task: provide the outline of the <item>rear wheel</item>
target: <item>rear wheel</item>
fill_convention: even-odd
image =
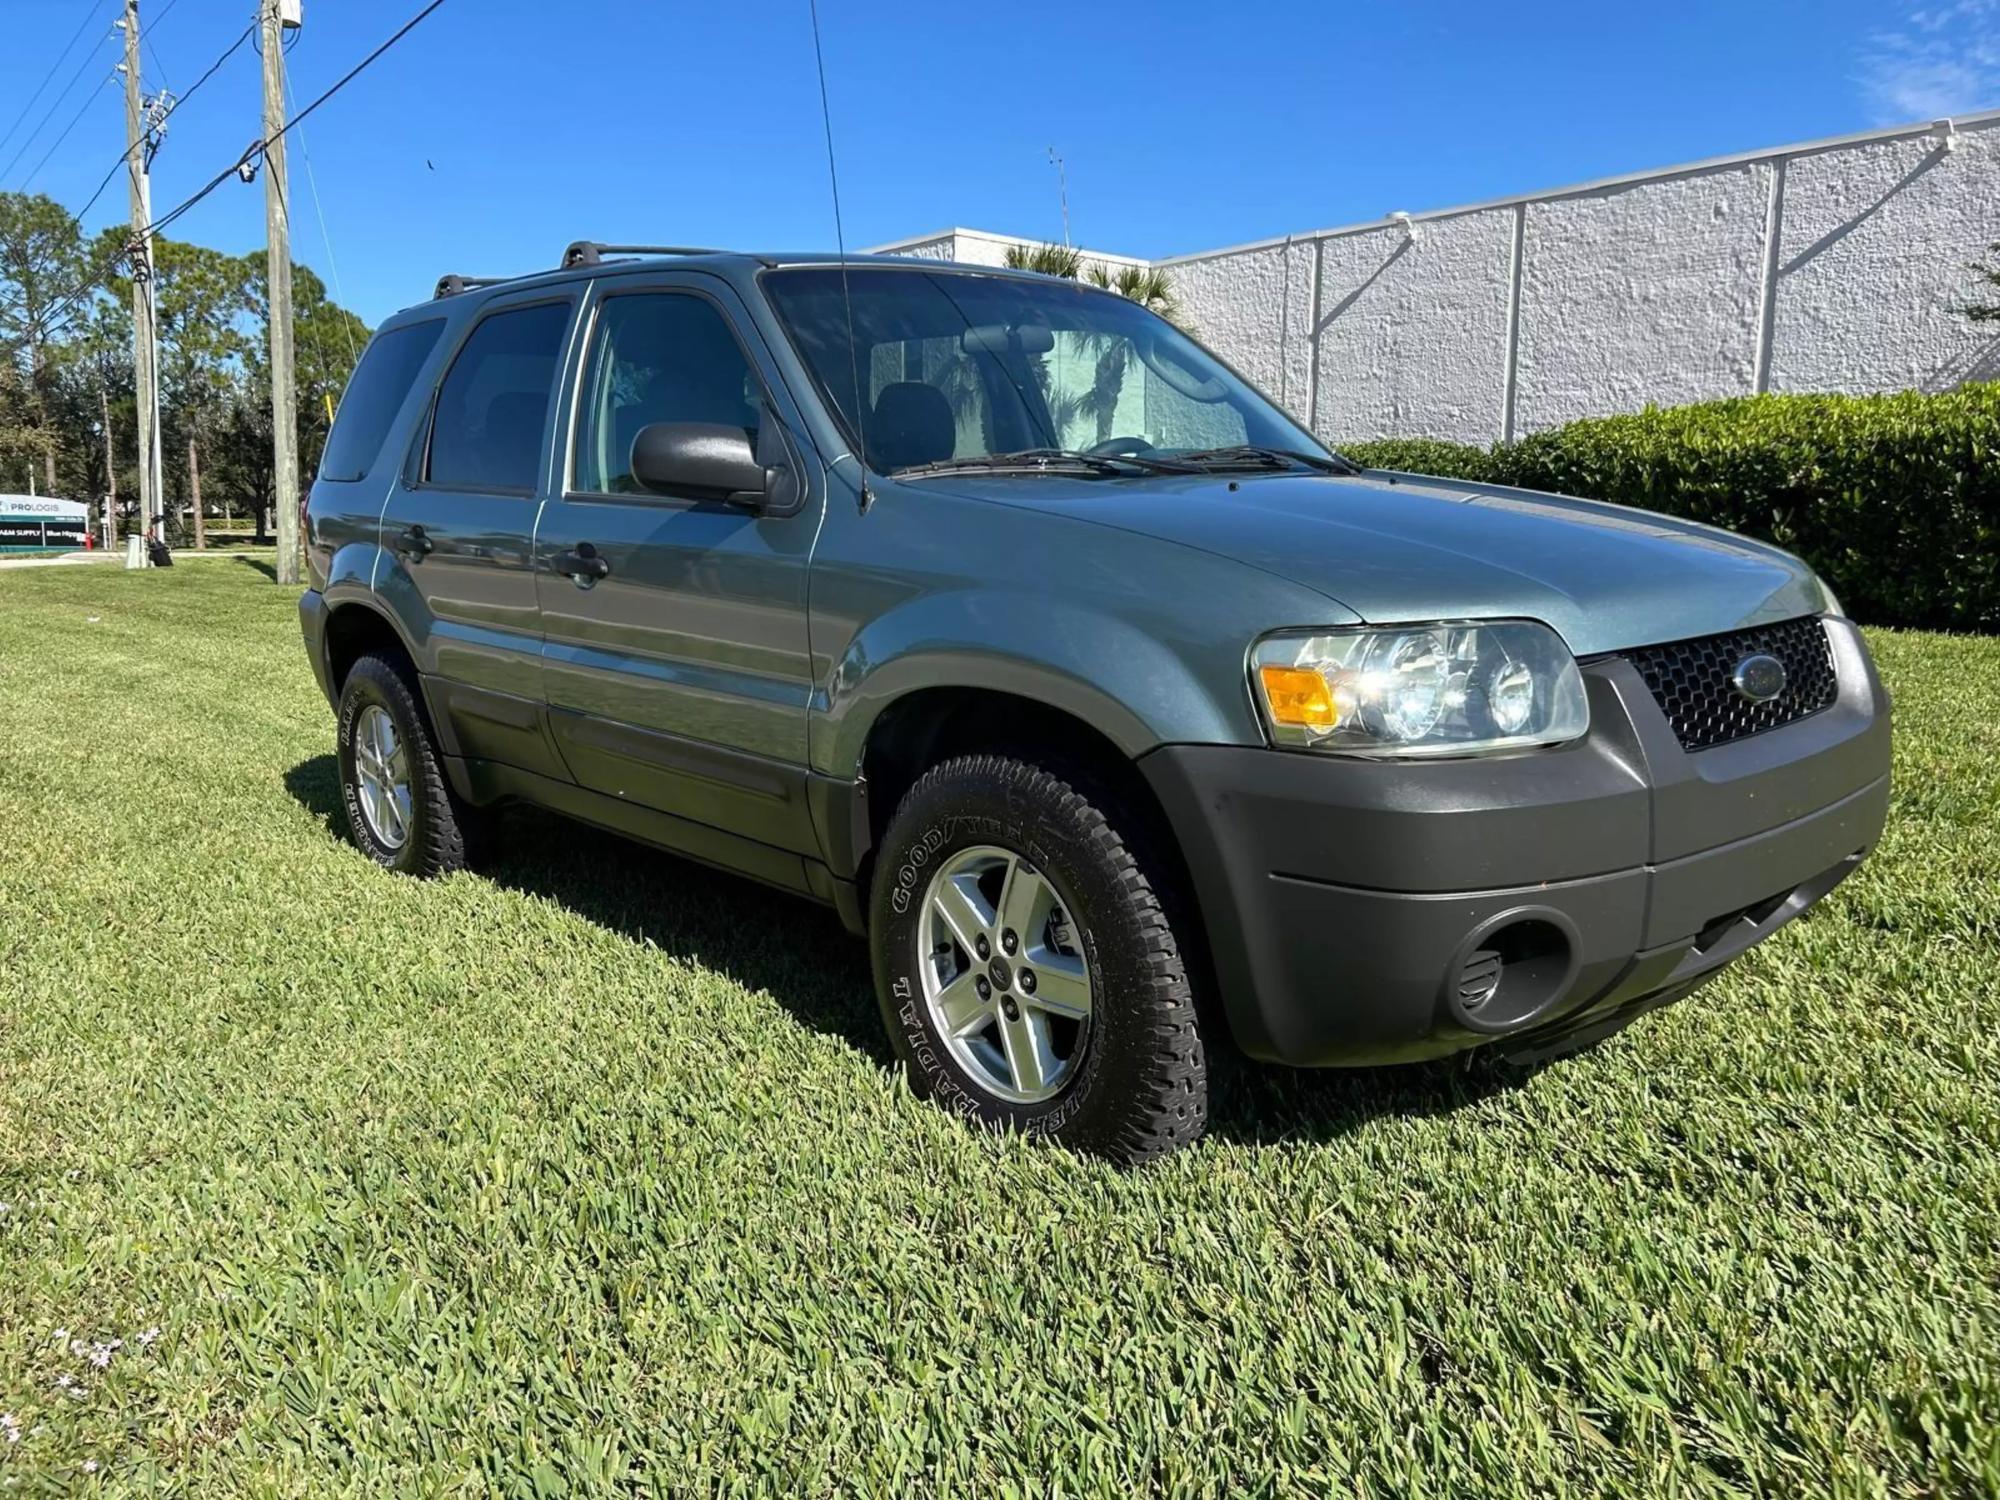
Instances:
[[[438,875],[466,867],[468,835],[476,813],[453,794],[444,774],[442,760],[409,683],[392,661],[370,654],[356,661],[343,683],[337,718],[338,761],[342,798],[355,843],[385,868],[420,876]]]
[[[1127,838],[1131,819],[1103,789],[1019,760],[983,754],[947,762],[923,776],[899,807],[877,859],[871,925],[878,993],[893,1042],[919,1091],[989,1126],[1046,1136],[1126,1162],[1148,1161],[1196,1138],[1206,1121],[1206,1061],[1181,952],[1154,881]]]

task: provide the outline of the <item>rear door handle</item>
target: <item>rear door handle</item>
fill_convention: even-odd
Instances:
[[[435,544],[421,524],[413,524],[400,533],[394,547],[401,554],[418,559],[434,551]]]
[[[560,554],[556,561],[556,571],[571,577],[581,586],[585,586],[608,575],[611,570],[608,560],[599,555],[594,545],[588,542],[579,542],[575,548]]]

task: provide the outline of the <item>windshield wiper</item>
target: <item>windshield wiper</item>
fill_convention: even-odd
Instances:
[[[1127,455],[1105,455],[1055,448],[1035,448],[1007,452],[972,455],[905,466],[891,471],[894,478],[908,478],[964,472],[1033,474],[1074,470],[1105,477],[1128,477],[1143,473],[1195,473],[1194,467],[1178,461]]]
[[[1357,475],[1364,471],[1360,467],[1344,457],[1244,444],[1173,453],[1173,462],[1213,470],[1234,467],[1280,468],[1302,466],[1326,473]]]

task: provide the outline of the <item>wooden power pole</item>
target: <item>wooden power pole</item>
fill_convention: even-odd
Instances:
[[[138,532],[143,537],[151,536],[154,520],[163,512],[158,461],[157,400],[150,222],[150,179],[140,73],[140,35],[138,0],[123,0],[124,76],[130,210],[134,239],[131,255],[139,483]]]
[[[279,584],[297,584],[300,579],[296,398],[294,367],[293,311],[285,144],[280,134],[285,125],[283,42],[285,0],[259,0],[263,66],[263,163],[267,228],[268,304],[277,546],[276,575]]]

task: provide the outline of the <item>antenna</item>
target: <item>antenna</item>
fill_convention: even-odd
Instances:
[[[1063,240],[1065,248],[1071,247],[1070,229],[1066,189],[1066,171],[1064,159],[1052,145],[1048,149],[1048,158],[1058,171],[1059,183],[1059,191],[1063,229]]]
[[[809,0],[816,60],[820,89],[834,212],[838,258],[849,344],[851,375],[854,390],[856,430],[861,451],[856,457],[860,478],[859,509],[865,515],[874,500],[868,485],[867,450],[865,427],[869,398],[860,378],[851,293],[848,276],[830,109],[816,0]]]

